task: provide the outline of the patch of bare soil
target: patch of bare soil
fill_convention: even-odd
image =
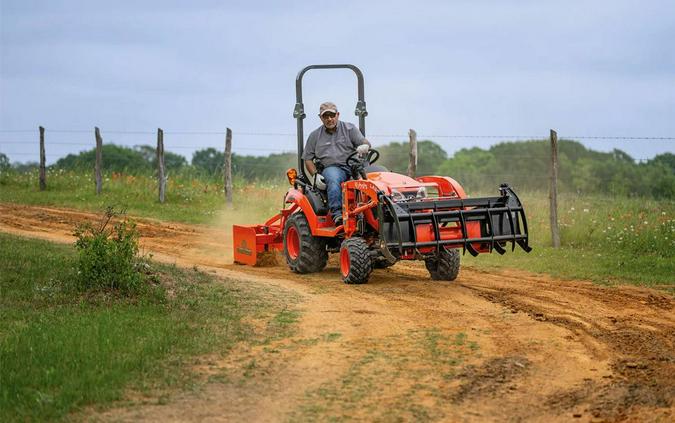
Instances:
[[[673,421],[675,414],[675,319],[673,297],[654,290],[631,287],[603,287],[580,281],[561,281],[520,271],[486,272],[463,268],[455,283],[432,282],[422,264],[404,262],[387,269],[375,270],[368,285],[350,286],[340,283],[337,261],[333,257],[324,271],[313,275],[293,275],[281,260],[277,266],[248,267],[231,264],[231,230],[137,219],[143,248],[157,259],[206,270],[223,277],[244,280],[259,287],[289,290],[301,298],[299,306],[302,316],[294,336],[264,345],[242,345],[226,356],[205,357],[197,370],[209,381],[199,393],[177,393],[167,402],[150,399],[100,414],[86,415],[86,419],[117,421],[311,421],[316,420],[419,421]],[[96,215],[69,210],[0,204],[0,231],[70,243],[75,222],[99,219]]]

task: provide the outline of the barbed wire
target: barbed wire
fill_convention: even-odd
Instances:
[[[419,137],[433,138],[464,139],[546,139],[549,137],[545,134],[531,135],[505,135],[483,134],[426,134],[422,133],[417,135]],[[559,138],[606,140],[665,140],[670,141],[675,140],[675,136],[602,136],[580,135],[567,135],[558,133]],[[164,135],[226,135],[226,131],[218,130],[206,130],[202,131],[192,130],[163,130]],[[295,137],[296,133],[284,132],[269,132],[245,131],[233,131],[233,135],[246,136],[290,136]],[[156,135],[157,131],[131,130],[109,130],[101,129],[102,134]],[[45,131],[51,133],[82,133],[91,134],[94,129],[50,129],[46,128]],[[379,138],[393,138],[408,137],[408,133],[402,134],[392,133],[394,134],[369,134],[368,137]],[[0,133],[37,133],[38,129],[0,129]]]
[[[551,159],[550,155],[532,155],[510,154],[500,154],[494,157],[501,159],[504,158],[513,159],[536,160],[549,160]],[[240,147],[235,150],[234,148],[232,153],[237,154],[239,150],[251,151],[272,152],[275,154],[291,154],[295,155],[297,151],[279,149],[275,150],[249,147]],[[37,150],[33,153],[17,152],[7,152],[7,154],[19,156],[35,156],[39,154]],[[399,158],[404,158],[408,157],[408,152],[403,153],[397,153],[392,155],[388,155],[388,157]],[[647,162],[653,160],[649,158],[635,158],[631,157],[632,160],[636,162]],[[50,156],[57,156],[62,157],[62,154],[49,152],[45,155]],[[171,149],[191,149],[195,147],[171,147]],[[257,156],[248,156],[242,155],[242,157],[259,157]],[[604,153],[608,155],[612,153]],[[68,153],[71,154],[78,154],[76,153]]]

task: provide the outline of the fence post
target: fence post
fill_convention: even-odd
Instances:
[[[102,189],[102,140],[99,128],[95,126],[96,153],[95,158],[95,172],[96,190],[96,194],[100,196]]]
[[[409,147],[410,145],[409,155],[408,176],[414,178],[416,174],[417,164],[417,135],[415,130],[409,128]]]
[[[164,204],[165,198],[165,188],[166,184],[164,164],[164,153],[163,134],[163,130],[160,128],[158,128],[157,133],[157,153],[158,175],[159,197],[159,202]]]
[[[549,193],[550,203],[550,222],[552,242],[552,248],[559,248],[561,243],[558,224],[557,201],[557,189],[558,167],[558,140],[556,131],[550,129],[551,155],[550,189]]]
[[[232,178],[231,165],[232,163],[231,158],[232,136],[232,132],[230,128],[226,128],[226,140],[225,145],[224,166],[223,170],[224,178],[224,188],[225,192],[226,202],[228,206],[232,206]]]
[[[45,145],[45,141],[44,137],[45,131],[44,127],[40,126],[39,128],[40,138],[40,147],[39,154],[40,158],[39,173],[39,189],[42,191],[46,190],[46,162]]]

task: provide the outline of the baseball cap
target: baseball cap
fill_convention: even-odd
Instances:
[[[320,111],[319,116],[322,116],[324,113],[329,112],[336,113],[338,112],[337,107],[334,103],[330,102],[325,102],[320,105]]]

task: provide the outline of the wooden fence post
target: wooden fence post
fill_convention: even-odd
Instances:
[[[100,196],[102,189],[102,140],[99,128],[95,126],[96,153],[95,158],[95,172],[96,190],[96,194]]]
[[[232,185],[231,158],[232,136],[232,132],[230,128],[227,128],[226,131],[225,154],[224,159],[224,166],[223,170],[224,176],[224,188],[225,192],[226,202],[228,206],[232,206],[232,191],[233,187]]]
[[[415,130],[411,129],[409,131],[409,142],[410,146],[409,155],[408,176],[414,178],[416,174],[417,164],[417,135]]]
[[[158,175],[159,199],[160,203],[164,203],[165,199],[165,192],[166,184],[164,162],[164,153],[163,134],[163,130],[160,128],[158,128],[157,133],[157,153]]]
[[[42,191],[46,190],[46,164],[45,143],[45,139],[44,137],[45,131],[44,127],[40,126],[39,128],[40,138],[40,147],[39,154],[40,158],[39,173],[39,189]]]
[[[559,248],[561,243],[558,224],[557,201],[557,189],[558,167],[558,140],[556,131],[550,129],[551,155],[550,191],[549,195],[550,201],[550,220],[552,243],[552,248]]]

